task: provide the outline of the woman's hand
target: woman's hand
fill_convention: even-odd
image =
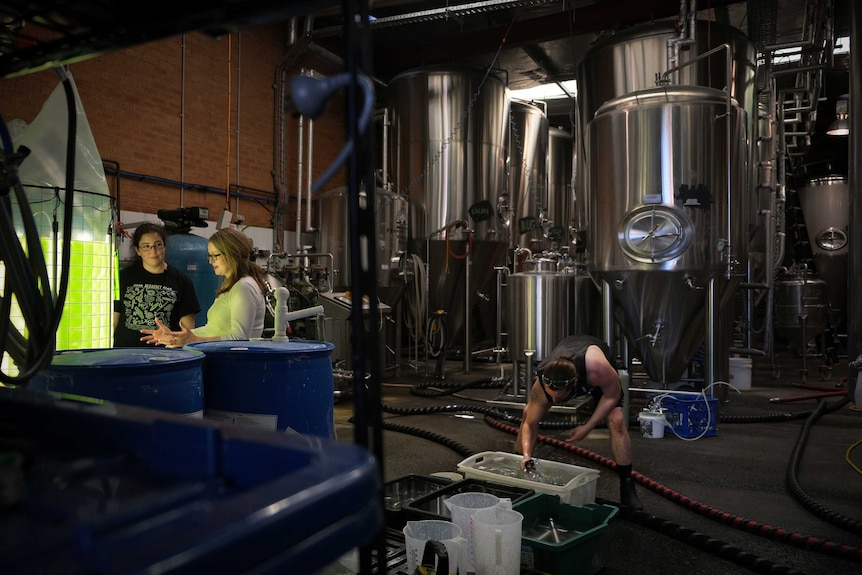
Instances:
[[[194,335],[189,328],[182,326],[180,331],[173,331],[163,324],[159,319],[155,319],[157,329],[151,330],[141,330],[141,333],[147,334],[140,340],[149,344],[156,345],[160,345],[171,348],[180,348],[191,341],[193,341]]]

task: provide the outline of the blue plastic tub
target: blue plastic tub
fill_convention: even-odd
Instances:
[[[328,342],[302,340],[285,342],[259,341],[226,341],[193,343],[186,347],[205,353],[203,367],[205,418],[278,431],[293,430],[297,432],[331,438],[334,432],[334,380],[330,354],[335,346]]]
[[[72,350],[56,352],[51,365],[43,369],[27,383],[30,389],[121,403],[199,417],[203,417],[204,403],[202,367],[204,355],[201,351],[185,349],[146,348],[115,348]]]
[[[58,574],[75,575],[164,574],[274,575],[318,573],[352,548],[368,545],[383,526],[381,487],[374,458],[365,448],[345,442],[262,431],[113,403],[99,405],[69,401],[24,389],[0,387],[0,461],[4,484],[0,530],[0,572],[4,575]]]

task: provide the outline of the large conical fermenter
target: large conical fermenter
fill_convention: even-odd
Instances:
[[[505,137],[508,126],[509,98],[504,80],[497,74],[482,69],[433,67],[408,71],[393,78],[388,87],[387,105],[391,115],[391,146],[389,153],[393,160],[393,182],[398,193],[409,199],[408,251],[422,257],[428,267],[428,310],[445,310],[448,333],[455,339],[464,327],[466,317],[482,296],[494,292],[493,279],[494,266],[504,263],[509,231],[500,210],[501,194],[505,187]]]
[[[587,130],[587,158],[589,194],[588,272],[599,281],[607,282],[615,305],[621,313],[623,329],[654,382],[678,382],[704,335],[708,288],[713,280],[720,284],[719,292],[728,293],[734,269],[745,270],[747,217],[746,210],[731,214],[733,206],[745,206],[745,116],[724,91],[693,86],[647,89],[612,100],[600,108]]]

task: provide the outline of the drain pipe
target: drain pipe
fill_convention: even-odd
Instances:
[[[301,253],[302,249],[301,232],[302,196],[304,141],[304,118],[301,114],[298,119],[297,152],[297,202],[295,224],[295,234],[296,232],[295,245],[296,253]]]
[[[470,283],[471,277],[470,271],[472,266],[472,250],[468,248],[467,256],[464,260],[465,272],[465,345],[464,360],[463,364],[465,373],[470,373],[472,360],[472,346],[471,339],[472,335],[471,322],[472,315],[470,303],[471,289]],[[468,234],[474,233],[474,229],[466,228],[466,221],[464,221],[465,232]]]
[[[314,137],[314,123],[313,119],[309,118],[308,123],[307,161],[306,188],[306,232],[310,233],[316,231],[313,225],[311,216],[313,177],[312,169],[313,159]]]
[[[503,347],[502,341],[503,335],[503,306],[502,302],[503,292],[503,287],[506,283],[504,278],[508,275],[510,269],[506,266],[498,266],[494,268],[496,272],[496,288],[497,328],[495,338],[495,349],[493,350],[495,354],[499,372],[495,379],[500,380],[505,379],[505,373],[502,361],[502,356],[507,351]]]

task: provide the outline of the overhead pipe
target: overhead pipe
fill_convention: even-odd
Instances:
[[[120,170],[115,172],[118,176],[138,181],[154,183],[175,186],[183,189],[187,188],[196,191],[207,193],[212,193],[226,195],[226,191],[215,187],[191,183],[172,179]],[[240,197],[254,200],[263,203],[277,203],[278,199],[270,197],[247,194],[239,194]],[[232,195],[236,196],[238,194],[235,190]],[[239,188],[235,188],[248,190],[251,188]]]

